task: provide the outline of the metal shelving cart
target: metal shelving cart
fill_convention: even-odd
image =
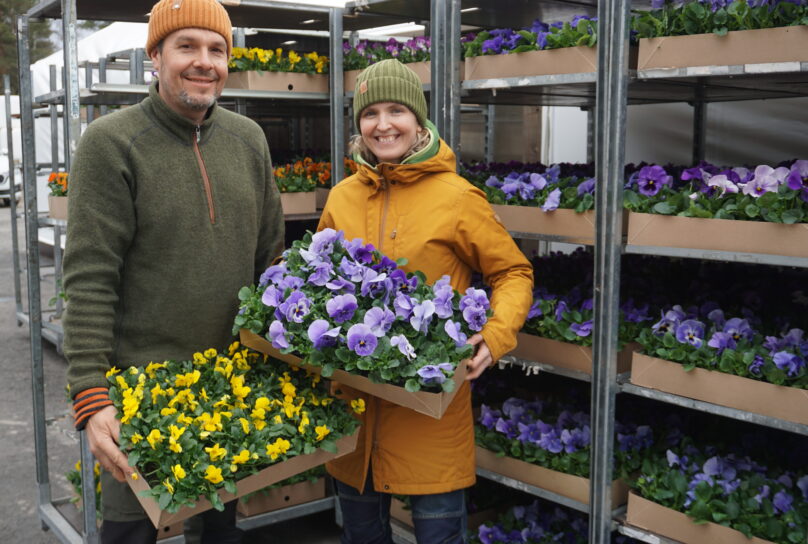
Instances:
[[[61,342],[61,331],[57,324],[43,322],[38,234],[41,227],[55,227],[57,243],[66,222],[38,216],[35,182],[34,135],[34,105],[49,105],[53,127],[57,124],[55,112],[57,103],[63,107],[65,150],[65,167],[69,172],[71,155],[75,150],[81,128],[80,109],[86,107],[91,121],[96,106],[104,113],[108,105],[137,103],[149,90],[144,80],[146,61],[143,50],[114,53],[96,63],[85,63],[86,85],[80,88],[76,43],[76,20],[81,19],[144,22],[154,0],[138,0],[126,3],[91,0],[44,0],[17,19],[23,149],[24,210],[27,264],[26,268],[28,313],[19,304],[18,321],[29,324],[32,362],[33,407],[39,515],[44,527],[51,530],[63,542],[98,542],[95,511],[84,509],[83,529],[74,527],[60,509],[66,500],[54,500],[51,494],[45,426],[45,409],[42,340],[46,338],[58,346]],[[264,0],[222,1],[236,29],[266,22],[266,26],[313,29],[327,30],[339,39],[331,39],[329,56],[342,49],[343,13],[341,9],[312,6],[300,6]],[[41,18],[61,19],[65,40],[64,52],[65,56],[64,85],[57,90],[53,69],[51,93],[33,98],[28,45],[28,25],[30,20]],[[331,108],[331,141],[332,157],[343,154],[344,136],[333,129],[342,124],[333,120],[344,115],[342,77],[332,77],[330,93],[298,93],[228,89],[224,90],[221,102],[244,113],[247,100],[259,100],[277,108],[278,104],[299,103],[300,107],[287,109],[293,114],[301,115],[313,104]],[[327,498],[306,504],[239,520],[239,528],[248,529],[334,508],[334,497]],[[93,461],[84,433],[80,433],[82,481],[93,481],[92,471]],[[126,84],[106,83],[106,74],[108,69],[128,69],[131,80]],[[94,504],[93,486],[84,486],[83,504]],[[342,161],[334,161],[333,175],[336,180],[343,178]],[[342,75],[341,56],[331,67],[332,73]],[[315,214],[288,217],[295,220],[315,219]],[[243,44],[243,34],[236,30],[236,44]],[[165,542],[183,542],[183,537],[176,537]],[[17,216],[12,205],[13,224],[16,228]],[[98,70],[99,82],[93,80],[93,70]],[[18,264],[15,268],[18,276],[21,270]],[[53,130],[54,147],[57,132]]]
[[[620,222],[627,105],[687,102],[693,106],[693,163],[704,158],[707,103],[807,96],[808,62],[716,66],[657,70],[629,70],[628,18],[632,3],[628,0],[574,2],[550,1],[542,3],[466,1],[461,9],[460,0],[406,2],[402,0],[371,0],[361,3],[363,11],[431,23],[433,92],[430,107],[440,132],[451,146],[459,141],[459,103],[529,105],[579,106],[594,112],[596,179],[617,181],[600,183],[596,201],[595,272],[595,333],[593,349],[595,363],[592,375],[506,355],[501,363],[520,366],[528,372],[547,372],[591,383],[593,437],[590,506],[576,504],[542,489],[479,468],[478,474],[514,488],[590,513],[590,542],[607,543],[613,530],[651,544],[676,544],[672,540],[626,524],[610,505],[611,465],[616,393],[621,392],[808,436],[808,426],[633,385],[616,371],[619,278],[621,254],[631,253],[807,268],[808,259],[787,256],[692,249],[625,245]],[[461,81],[450,60],[461,56],[451,45],[459,42],[461,24],[486,28],[523,27],[536,17],[546,21],[564,19],[578,13],[599,16],[598,65],[608,68],[594,72]],[[563,237],[511,232],[514,237],[550,241],[567,241]]]

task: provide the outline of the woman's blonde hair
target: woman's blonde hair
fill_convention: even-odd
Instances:
[[[355,134],[349,139],[348,151],[351,156],[358,155],[362,157],[368,164],[374,166],[379,163],[377,157],[372,153],[360,134]],[[401,162],[429,146],[431,142],[431,133],[426,127],[419,127],[414,144],[409,148],[401,158]]]

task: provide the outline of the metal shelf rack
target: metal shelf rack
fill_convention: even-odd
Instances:
[[[432,44],[446,37],[439,25],[449,27],[449,44],[458,41],[460,23],[488,28],[524,26],[537,16],[548,22],[574,14],[598,14],[599,22],[598,66],[608,67],[596,73],[560,74],[459,82],[458,74],[446,69],[459,55],[438,48],[432,55],[432,81],[436,83],[430,107],[440,132],[452,146],[456,141],[459,102],[485,104],[594,106],[596,118],[596,179],[621,181],[623,173],[627,105],[689,101],[694,107],[693,162],[703,159],[706,103],[806,96],[807,63],[785,63],[645,71],[630,70],[627,61],[629,50],[627,24],[631,1],[627,0],[572,2],[466,1],[463,8],[476,7],[477,11],[461,13],[459,0],[432,1],[369,0],[353,4],[354,10],[431,23]],[[666,256],[805,267],[808,260],[787,256],[625,245],[619,218],[622,214],[622,183],[603,183],[597,196],[596,235],[594,243],[596,267],[594,280],[596,327],[593,349],[595,364],[591,376],[572,375],[551,365],[506,356],[503,362],[591,381],[593,438],[590,507],[590,542],[604,544],[610,541],[610,532],[616,528],[619,532],[653,544],[678,544],[671,540],[615,520],[609,500],[613,446],[615,395],[620,391],[805,435],[805,426],[634,386],[616,373],[618,306],[621,254],[638,253]],[[538,240],[569,241],[552,236],[512,232],[512,236]],[[500,482],[520,489],[524,482],[511,480]],[[479,475],[495,478],[493,474],[478,469]],[[437,22],[436,16],[449,19]]]
[[[51,497],[46,434],[42,340],[46,339],[60,346],[62,333],[59,323],[44,322],[41,301],[38,231],[43,227],[64,228],[64,223],[37,215],[36,168],[34,156],[34,106],[47,105],[52,122],[53,146],[56,150],[57,104],[62,104],[65,132],[65,168],[69,171],[71,158],[79,138],[81,106],[88,107],[88,118],[92,119],[92,108],[99,106],[103,115],[107,105],[136,103],[148,90],[143,80],[144,69],[148,64],[142,50],[114,53],[96,63],[85,63],[86,77],[85,89],[79,88],[75,22],[80,19],[146,22],[153,0],[135,0],[126,3],[89,0],[44,0],[17,19],[22,130],[23,134],[23,178],[28,290],[28,313],[24,312],[20,302],[17,314],[18,322],[29,325],[32,363],[33,412],[38,492],[38,513],[44,527],[50,529],[64,543],[96,543],[99,537],[94,514],[89,508],[84,515],[84,530],[73,528],[56,506],[60,501]],[[330,29],[333,35],[342,37],[342,9],[298,5],[262,0],[225,1],[223,3],[230,14],[235,27],[253,26],[263,20],[270,26],[301,28],[305,21],[316,20],[308,29]],[[51,93],[33,98],[28,41],[29,20],[40,18],[61,19],[65,38],[65,59],[64,84],[61,90],[56,89],[56,69],[51,70]],[[334,497],[268,514],[238,520],[238,526],[246,529],[333,508]],[[295,93],[294,99],[309,106],[322,103],[343,115],[342,78],[331,78],[333,89],[328,93]],[[226,89],[223,102],[241,105],[245,99],[288,102],[291,93]],[[85,433],[79,433],[81,450],[83,481],[93,481],[92,471],[93,459],[88,447]],[[125,86],[106,82],[106,69],[129,69],[131,82]],[[341,153],[345,143],[342,134],[332,132],[332,149]],[[83,491],[84,504],[94,504],[94,489],[88,485]],[[342,178],[342,161],[337,161],[333,172],[337,180]],[[332,40],[331,52],[341,49],[341,40]],[[294,219],[315,219],[318,214],[306,214]],[[12,224],[16,226],[17,213],[12,204]],[[93,83],[92,72],[97,69],[100,82]],[[331,68],[341,74],[341,61]],[[171,542],[183,542],[181,536]]]

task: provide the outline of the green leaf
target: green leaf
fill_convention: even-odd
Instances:
[[[236,494],[237,492],[236,484],[234,481],[230,480],[225,480],[224,483],[224,487],[226,491],[232,494]]]
[[[804,212],[800,209],[789,209],[782,212],[781,216],[783,223],[788,224],[792,224],[797,223],[802,221],[804,216]]]
[[[161,510],[165,510],[171,501],[173,497],[163,486],[163,491],[161,491],[160,496],[158,500],[158,505]]]
[[[322,376],[327,378],[333,375],[335,368],[333,364],[329,363],[325,363],[322,367],[321,374]]]
[[[252,295],[252,291],[250,287],[244,287],[241,288],[238,292],[238,296],[239,300],[243,302],[248,300],[250,299]]]
[[[745,207],[745,211],[746,215],[750,218],[754,218],[758,216],[760,212],[760,208],[756,205],[754,204],[750,204]]]
[[[413,379],[412,378],[407,380],[406,379],[405,386],[406,391],[411,392],[416,392],[420,390],[420,385],[418,381],[419,380]]]
[[[659,202],[652,207],[653,212],[658,214],[665,215],[669,215],[673,214],[676,210],[674,206],[667,202]]]

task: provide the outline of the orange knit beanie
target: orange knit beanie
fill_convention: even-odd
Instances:
[[[232,46],[232,27],[228,14],[222,5],[215,0],[161,0],[152,7],[148,25],[148,37],[146,45],[146,53],[148,54],[167,36],[177,30],[184,28],[200,28],[213,31],[223,36],[227,44],[227,52],[229,56]]]

